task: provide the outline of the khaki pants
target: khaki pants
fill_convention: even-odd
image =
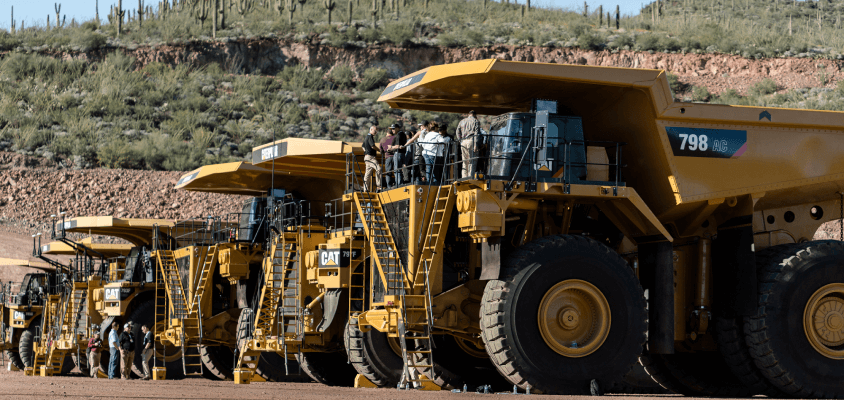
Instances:
[[[373,156],[366,155],[364,159],[366,167],[364,178],[363,191],[365,192],[369,192],[370,184],[370,180],[372,177],[374,170],[375,179],[376,183],[375,186],[379,191],[381,188],[381,169],[377,158]]]
[[[151,376],[149,362],[153,355],[153,349],[151,348],[142,352],[142,363],[144,375],[144,378],[151,379]]]
[[[121,365],[122,371],[121,369],[123,379],[130,379],[131,369],[133,363],[135,352],[133,351],[124,351],[122,354]]]
[[[477,152],[476,138],[474,136],[462,140],[461,143],[462,169],[462,173],[461,178],[473,177],[475,172],[476,161],[475,159]]]
[[[100,360],[101,354],[98,350],[97,352],[91,352],[88,354],[88,358],[90,373],[91,378],[98,378],[98,371],[100,364]]]

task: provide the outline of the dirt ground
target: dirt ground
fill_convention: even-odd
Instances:
[[[22,372],[9,372],[4,369],[0,372],[0,399],[25,399],[56,398],[79,399],[109,398],[122,399],[285,399],[447,399],[459,399],[490,398],[490,395],[470,393],[464,394],[445,391],[434,392],[428,391],[399,391],[395,389],[362,389],[331,387],[313,383],[253,383],[249,385],[236,385],[232,382],[214,382],[199,378],[176,381],[127,381],[100,379],[96,380],[79,376],[57,377],[44,378],[40,377],[25,377]],[[534,399],[587,399],[587,396],[548,396],[530,395]],[[639,400],[641,396],[612,396],[616,398]],[[661,397],[678,397],[676,396],[657,396]]]

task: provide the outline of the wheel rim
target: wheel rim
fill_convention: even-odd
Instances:
[[[803,326],[808,340],[814,349],[827,358],[838,360],[844,360],[844,283],[834,283],[825,286],[816,291],[809,300],[804,311]]]
[[[609,334],[611,323],[611,318],[609,304],[602,292],[592,284],[581,280],[566,280],[556,284],[546,292],[539,306],[538,321],[540,332],[547,345],[556,352],[564,356],[574,358],[586,356],[600,348]]]
[[[456,343],[458,347],[469,355],[476,358],[485,359],[489,358],[488,352],[487,354],[485,347],[482,346],[482,342],[480,343],[472,341],[462,338],[458,337],[454,337]]]
[[[396,337],[387,337],[387,341],[391,349],[394,353],[400,357],[402,357],[403,351],[402,353],[401,345],[398,338]]]

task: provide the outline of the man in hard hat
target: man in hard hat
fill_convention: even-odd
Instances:
[[[124,326],[124,330],[120,337],[120,348],[122,359],[122,380],[126,380],[130,379],[130,375],[135,353],[135,348],[133,326],[133,322],[129,321]]]

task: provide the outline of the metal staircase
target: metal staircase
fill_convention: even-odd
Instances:
[[[155,275],[155,280],[156,284],[154,293],[155,295],[155,309],[154,314],[155,316],[153,330],[153,358],[153,368],[166,370],[164,358],[159,361],[157,354],[166,354],[166,346],[163,340],[160,340],[159,336],[165,333],[163,331],[166,327],[169,313],[167,288],[163,271],[159,270]],[[144,252],[144,262],[151,266],[152,261],[148,252]],[[159,378],[163,379],[165,377],[158,377],[154,372],[153,379]]]
[[[354,200],[361,218],[366,235],[369,239],[372,254],[378,267],[382,272],[386,280],[385,285],[387,295],[402,295],[410,288],[405,269],[402,265],[396,245],[391,233],[380,201],[377,193],[354,192]]]
[[[182,367],[185,375],[200,375],[204,372],[200,353],[196,345],[189,345],[190,336],[188,330],[198,330],[197,336],[201,337],[201,317],[199,312],[193,310],[194,306],[199,307],[198,302],[189,304],[179,273],[174,254],[171,250],[158,250],[156,254],[161,276],[158,281],[163,281],[169,306],[170,319],[179,319],[181,327],[179,334],[179,341],[181,345]],[[203,266],[203,271],[209,264],[213,265],[215,259],[207,260],[207,256]],[[156,311],[156,320],[160,317],[159,310]],[[159,298],[155,300],[158,309]],[[208,279],[207,273],[204,279]]]
[[[299,231],[273,234],[270,251],[271,257],[264,262],[263,283],[258,309],[254,317],[254,328],[250,339],[241,343],[236,370],[242,378],[235,381],[246,384],[255,373],[262,352],[250,348],[250,342],[271,340],[274,324],[277,331],[276,340],[280,342],[285,356],[285,369],[288,351],[287,344],[300,342],[304,333],[302,322],[302,308],[300,304],[300,286],[298,269],[295,264],[298,255],[299,239]]]

